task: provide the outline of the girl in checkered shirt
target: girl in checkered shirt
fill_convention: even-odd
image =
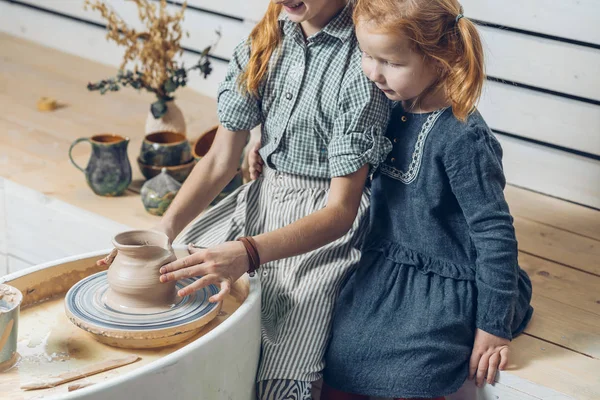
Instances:
[[[360,255],[359,246],[366,230],[369,193],[365,186],[368,173],[384,159],[391,146],[383,134],[389,118],[389,106],[385,97],[361,72],[361,58],[352,23],[352,4],[344,0],[272,0],[264,17],[246,39],[236,47],[225,78],[218,90],[218,111],[220,124],[213,146],[189,176],[157,228],[173,239],[190,244],[190,255],[161,268],[163,282],[191,276],[203,277],[178,292],[183,296],[210,284],[220,285],[222,291],[210,300],[220,302],[229,291],[230,285],[247,271],[257,268],[262,290],[262,346],[257,375],[259,399],[311,399],[311,383],[321,377],[325,349],[330,330],[333,307],[342,282],[357,265]],[[186,226],[203,211],[237,172],[240,158],[250,130],[260,124],[262,128],[260,153],[265,161],[261,178],[241,187],[195,221],[184,231]]]

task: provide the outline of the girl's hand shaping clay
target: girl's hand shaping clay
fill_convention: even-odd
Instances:
[[[96,265],[99,266],[110,266],[115,258],[118,252],[116,248],[113,248],[109,254],[104,258],[96,261]]]
[[[176,281],[180,279],[201,276],[198,280],[178,291],[178,295],[182,297],[212,284],[220,286],[220,292],[209,299],[210,302],[222,301],[230,291],[231,285],[249,269],[249,262],[246,250],[243,244],[238,241],[224,243],[207,249],[194,247],[191,243],[188,247],[190,255],[163,266],[160,270],[160,282]]]

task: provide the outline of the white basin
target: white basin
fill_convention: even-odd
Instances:
[[[95,384],[67,393],[68,383],[55,388],[29,392],[22,391],[19,387],[26,380],[34,378],[36,373],[10,373],[0,374],[0,398],[25,399],[43,396],[44,399],[156,399],[249,400],[254,399],[254,383],[260,350],[260,284],[258,278],[245,275],[236,284],[239,293],[243,293],[245,299],[240,298],[240,306],[223,320],[201,336],[187,344],[170,352],[152,353],[148,351],[142,355],[142,360],[146,359],[146,364],[133,364],[89,378]],[[29,306],[31,310],[44,304],[43,299],[58,293],[64,293],[78,280],[97,271],[94,261],[104,256],[110,250],[103,250],[62,259],[32,267],[1,277],[0,283],[7,283],[20,289],[24,295],[24,306],[26,315],[28,304],[42,302]],[[40,330],[49,313],[56,313],[56,318],[63,318],[56,299],[53,311],[40,313]],[[81,339],[83,346],[100,346],[88,334],[84,333]],[[106,348],[90,358],[106,359],[105,353],[114,348]],[[176,245],[175,250],[181,253],[185,247]],[[19,340],[26,333],[19,330]],[[64,363],[55,366],[64,369]],[[70,336],[63,341],[73,340]],[[67,324],[61,322],[63,329]],[[28,329],[24,324],[22,331]]]

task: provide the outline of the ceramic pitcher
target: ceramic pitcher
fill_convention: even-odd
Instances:
[[[0,284],[0,372],[9,368],[16,362],[17,356],[16,352],[17,348],[18,328],[20,305],[22,301],[22,293],[17,289],[11,286],[4,284]]]
[[[142,313],[158,312],[162,309],[170,307],[176,301],[176,282],[161,283],[159,279],[160,275],[159,271],[162,266],[177,259],[166,235],[159,232],[147,230],[134,230],[120,233],[113,238],[113,245],[118,251],[117,255],[110,266],[107,275],[108,283],[110,288],[106,296],[106,304],[115,309],[135,309]]]
[[[127,148],[130,140],[119,135],[105,134],[92,136],[91,138],[80,138],[74,141],[70,147],[69,152],[69,157],[73,165],[85,174],[87,183],[97,195],[106,196],[118,196],[124,193],[131,182],[132,177],[131,168],[127,153]],[[87,166],[85,169],[76,164],[72,156],[72,149],[79,143],[84,141],[89,142],[92,147],[92,153]]]

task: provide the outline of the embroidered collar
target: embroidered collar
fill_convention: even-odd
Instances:
[[[395,179],[399,180],[405,184],[411,184],[417,177],[421,167],[424,145],[428,135],[439,118],[449,107],[444,107],[429,114],[426,120],[423,124],[419,133],[412,156],[410,159],[411,161],[406,171],[402,171],[395,166],[386,164],[385,163],[380,166],[381,172],[386,175]]]

